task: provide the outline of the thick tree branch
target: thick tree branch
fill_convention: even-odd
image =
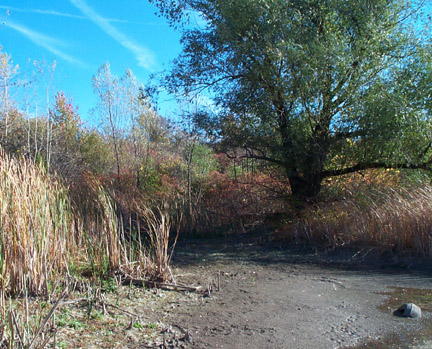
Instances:
[[[259,149],[248,147],[244,147],[245,152],[246,151],[247,155],[235,156],[230,155],[228,152],[224,152],[224,153],[228,158],[233,159],[238,157],[241,158],[247,158],[266,161],[271,163],[279,165],[283,165],[283,162],[277,159],[269,157],[261,150]],[[260,152],[261,155],[252,152],[254,151],[252,150]]]
[[[377,162],[373,163],[360,163],[354,166],[341,169],[322,171],[322,178],[326,178],[330,177],[343,175],[361,171],[371,169],[416,169],[431,170],[432,159],[428,161],[420,164],[392,164],[392,165],[384,163]]]

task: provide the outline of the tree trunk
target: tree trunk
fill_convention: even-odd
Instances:
[[[307,176],[297,174],[293,175],[291,173],[288,177],[290,184],[292,196],[295,202],[295,205],[299,205],[302,206],[314,200],[318,195],[321,189],[322,177],[318,174]]]
[[[290,183],[292,197],[294,205],[300,211],[304,208],[307,203],[315,200],[320,191],[323,178],[323,168],[328,150],[327,136],[328,137],[328,121],[322,124],[318,123],[312,131],[310,138],[305,145],[305,151],[299,152],[298,145],[293,144],[290,123],[293,121],[289,119],[289,113],[293,106],[285,107],[283,95],[279,94],[278,98],[273,101],[275,109],[278,113],[279,131],[281,135],[285,170]],[[326,114],[320,117],[325,121],[327,119]]]
[[[308,152],[309,153],[296,161],[297,168],[293,168],[288,162],[285,167],[290,184],[292,196],[295,206],[303,207],[308,203],[315,201],[321,190],[322,182],[324,178],[323,173],[323,165],[325,161],[326,153],[321,151],[323,148],[316,145],[315,141],[313,141]]]

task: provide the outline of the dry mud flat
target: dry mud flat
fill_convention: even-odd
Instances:
[[[179,308],[168,316],[167,321],[178,324],[188,333],[188,340],[181,343],[182,347],[205,348],[317,348],[370,347],[392,348],[431,347],[432,331],[432,297],[431,266],[414,259],[402,260],[367,250],[322,251],[318,253],[307,249],[260,246],[249,242],[221,241],[205,241],[185,243],[177,249],[174,260],[178,281],[211,289],[207,296]],[[424,316],[420,319],[410,319],[397,317],[392,314],[403,302],[414,302],[422,307]]]

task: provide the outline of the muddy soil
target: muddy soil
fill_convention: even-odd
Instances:
[[[204,296],[181,306],[166,315],[165,321],[178,327],[188,336],[178,345],[183,347],[208,348],[339,348],[345,347],[418,348],[431,347],[432,331],[432,262],[412,257],[401,258],[389,252],[385,253],[372,249],[351,248],[336,250],[320,250],[296,246],[280,246],[268,243],[260,245],[255,241],[242,239],[185,241],[177,247],[173,260],[174,270],[178,282],[191,285],[201,285],[206,291]],[[414,302],[423,308],[422,319],[410,319],[393,316],[393,311],[405,302]]]

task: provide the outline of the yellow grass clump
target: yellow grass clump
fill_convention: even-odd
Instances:
[[[140,207],[146,207],[137,216],[135,227],[129,224],[129,231],[125,231],[122,215],[118,212],[112,195],[108,193],[97,179],[93,178],[79,185],[72,202],[69,190],[55,177],[51,175],[42,167],[29,160],[10,157],[0,149],[0,286],[1,294],[18,295],[23,294],[48,295],[49,289],[62,277],[85,273],[104,275],[118,273],[156,279],[165,279],[171,277],[169,272],[170,250],[168,246],[171,223],[167,214],[160,210],[155,214],[142,203]],[[140,235],[150,243],[149,245],[143,244]],[[131,238],[132,230],[137,238]]]
[[[135,226],[130,218],[129,226],[124,224],[122,216],[118,211],[113,196],[108,193],[97,179],[92,177],[85,183],[79,183],[75,191],[67,189],[55,176],[51,175],[42,167],[30,160],[13,158],[0,150],[0,347],[31,347],[36,343],[46,343],[38,346],[43,347],[53,336],[48,332],[46,324],[52,318],[61,299],[66,296],[71,278],[85,275],[131,277],[164,281],[172,279],[169,263],[173,247],[169,248],[169,237],[171,226],[168,214],[161,210],[153,211],[145,207],[140,214],[136,213]],[[48,314],[39,315],[40,321],[32,322],[28,313],[29,295],[42,295],[49,298],[53,295],[58,299]],[[22,296],[23,301],[13,305],[11,301],[13,296]],[[63,292],[59,295],[57,287],[66,284]]]
[[[381,191],[376,189],[351,193],[347,191],[346,196],[335,201],[319,204],[306,210],[302,219],[291,225],[288,234],[298,241],[302,240],[314,243],[318,242],[331,244],[331,246],[358,245],[374,246],[382,248],[389,248],[398,252],[414,253],[426,256],[432,255],[432,187],[428,186],[400,188],[387,189]]]
[[[10,157],[0,150],[0,234],[1,238],[0,253],[0,286],[2,290],[12,294],[22,294],[27,287],[27,293],[36,294],[47,293],[49,280],[54,279],[54,275],[67,268],[68,251],[75,249],[74,232],[75,227],[70,202],[67,191],[59,182],[53,179],[41,168],[26,160],[17,160]]]

